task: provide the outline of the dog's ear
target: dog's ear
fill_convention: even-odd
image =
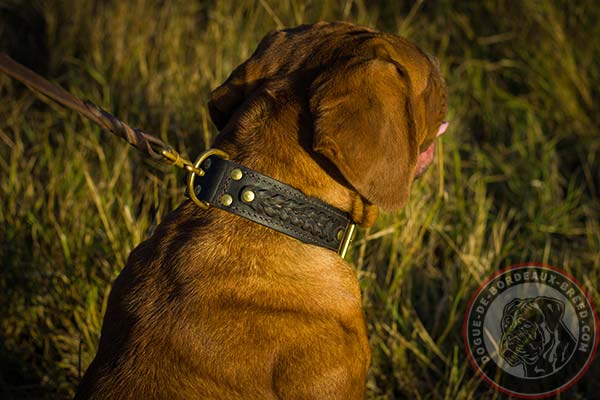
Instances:
[[[557,328],[561,321],[564,314],[564,310],[565,306],[562,302],[556,299],[542,296],[536,297],[535,302],[542,312],[544,316],[545,321],[552,332]]]
[[[310,87],[310,107],[314,120],[313,149],[326,157],[333,163],[355,190],[370,202],[388,210],[396,210],[403,206],[408,198],[415,171],[419,148],[413,112],[413,98],[409,76],[401,67],[394,63],[380,59],[363,59],[333,68],[317,77]]]
[[[222,85],[213,90],[208,105],[209,113],[214,124],[219,130],[223,129],[235,111],[243,102],[247,97],[251,93],[261,84],[261,77],[258,71],[253,68],[253,62],[245,62],[236,68]]]
[[[254,91],[267,79],[276,73],[280,69],[281,65],[285,60],[285,57],[275,57],[272,55],[274,47],[286,37],[281,31],[273,31],[266,35],[259,44],[251,57],[236,68],[234,70],[223,84],[212,91],[208,105],[209,113],[213,122],[218,129],[222,130],[230,119],[233,114]]]
[[[503,333],[507,331],[512,324],[515,310],[522,304],[523,300],[519,298],[515,298],[508,302],[504,307],[502,316],[501,327]]]

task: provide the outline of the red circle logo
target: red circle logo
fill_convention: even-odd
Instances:
[[[463,324],[463,335],[465,346],[474,369],[495,389],[515,397],[534,399],[555,395],[571,386],[584,375],[594,358],[598,346],[600,326],[593,302],[581,284],[574,278],[559,268],[535,263],[527,263],[509,267],[499,271],[485,280],[471,299]]]

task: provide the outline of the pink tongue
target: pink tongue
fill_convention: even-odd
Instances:
[[[435,149],[435,142],[433,142],[426,150],[419,154],[417,162],[416,169],[415,177],[418,177],[423,174],[428,167],[432,162],[434,157]],[[443,122],[440,126],[437,133],[436,137],[441,136],[446,130],[448,126],[448,122]]]
[[[438,132],[436,136],[437,137],[441,136],[446,130],[449,124],[448,122],[443,122],[440,126],[438,130]]]
[[[416,167],[416,171],[415,176],[417,177],[421,175],[433,161],[435,149],[435,141],[423,152],[419,154]]]

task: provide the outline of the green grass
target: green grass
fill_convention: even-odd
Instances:
[[[81,97],[88,98],[132,124],[160,136],[191,159],[207,146],[216,131],[207,118],[206,103],[210,89],[221,83],[235,66],[249,56],[262,36],[270,30],[323,19],[351,21],[407,36],[440,59],[449,89],[451,126],[438,149],[435,166],[415,185],[409,205],[400,213],[381,217],[376,227],[360,232],[349,257],[361,281],[373,355],[367,395],[371,399],[415,398],[420,399],[501,398],[475,375],[468,363],[460,331],[469,298],[488,274],[510,264],[533,260],[563,267],[583,282],[599,305],[600,257],[600,71],[600,7],[593,1],[370,2],[362,1],[149,1],[0,1],[0,48]],[[77,385],[79,353],[83,370],[94,356],[109,288],[132,248],[146,238],[162,217],[183,200],[183,174],[148,162],[123,142],[5,77],[0,75],[0,398],[69,398]],[[593,398],[600,392],[600,365],[597,360],[585,377],[560,398]]]

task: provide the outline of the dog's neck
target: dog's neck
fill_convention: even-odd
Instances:
[[[339,172],[328,160],[312,150],[312,123],[304,106],[289,102],[275,109],[269,109],[269,118],[264,118],[265,107],[273,106],[276,101],[265,101],[264,96],[253,101],[257,103],[247,109],[243,114],[235,117],[218,136],[214,146],[227,152],[232,159],[248,167],[298,189],[306,195],[318,198],[328,204],[349,214],[354,222],[364,227],[372,226],[378,214],[378,208],[364,200],[357,192],[353,191]]]

